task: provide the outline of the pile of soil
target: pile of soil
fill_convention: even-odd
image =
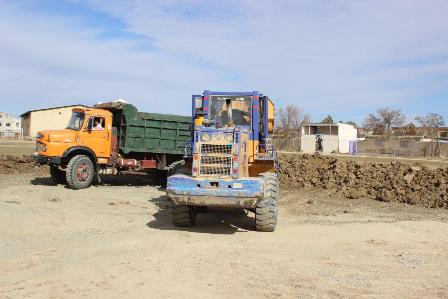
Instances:
[[[334,194],[352,199],[361,198],[370,198],[387,202],[398,202],[429,207],[443,207],[448,208],[448,168],[430,169],[420,164],[408,165],[396,161],[388,163],[342,160],[332,157],[316,155],[283,155],[280,157],[281,169],[280,182],[286,189],[297,188],[312,188],[327,189]]]
[[[40,173],[44,171],[47,172],[47,169],[35,163],[33,159],[29,156],[25,155],[21,157],[8,155],[0,155],[0,174],[6,174],[29,173]]]

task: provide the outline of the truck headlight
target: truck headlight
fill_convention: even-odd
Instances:
[[[47,146],[44,144],[38,142],[37,144],[36,142],[36,151],[39,152],[43,152],[47,151]]]
[[[210,141],[211,137],[211,134],[203,132],[202,134],[201,132],[201,141],[206,142]]]

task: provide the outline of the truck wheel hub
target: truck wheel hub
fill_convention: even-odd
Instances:
[[[77,177],[78,181],[85,181],[88,179],[90,170],[89,166],[85,163],[81,163],[77,169]]]

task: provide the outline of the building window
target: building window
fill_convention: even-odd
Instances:
[[[20,127],[20,123],[16,123],[16,127],[19,128]]]
[[[6,127],[10,127],[11,125],[11,123],[6,123]]]

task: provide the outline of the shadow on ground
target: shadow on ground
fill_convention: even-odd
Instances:
[[[58,185],[54,183],[51,177],[37,177],[30,180],[30,183],[33,185],[53,186],[57,186]]]
[[[154,186],[156,187],[161,185],[159,184],[155,184],[154,181],[146,176],[132,175],[122,175],[114,176],[108,175],[110,176],[102,176],[100,185],[109,186]],[[53,181],[51,177],[37,177],[30,180],[31,185],[55,186],[58,186]],[[92,185],[98,185],[97,183]]]
[[[134,175],[119,175],[115,176],[111,175],[104,175],[106,176],[101,176],[102,185],[121,186],[155,186],[154,181],[150,178],[148,176]]]
[[[241,209],[209,209],[203,213],[198,213],[196,225],[192,227],[177,227],[172,224],[171,213],[171,204],[169,200],[166,196],[159,196],[161,197],[150,199],[149,201],[157,206],[158,210],[153,216],[155,219],[147,223],[148,228],[163,230],[170,230],[194,232],[198,233],[217,234],[233,234],[239,232],[244,232],[253,231],[255,228],[255,221],[251,213]]]

